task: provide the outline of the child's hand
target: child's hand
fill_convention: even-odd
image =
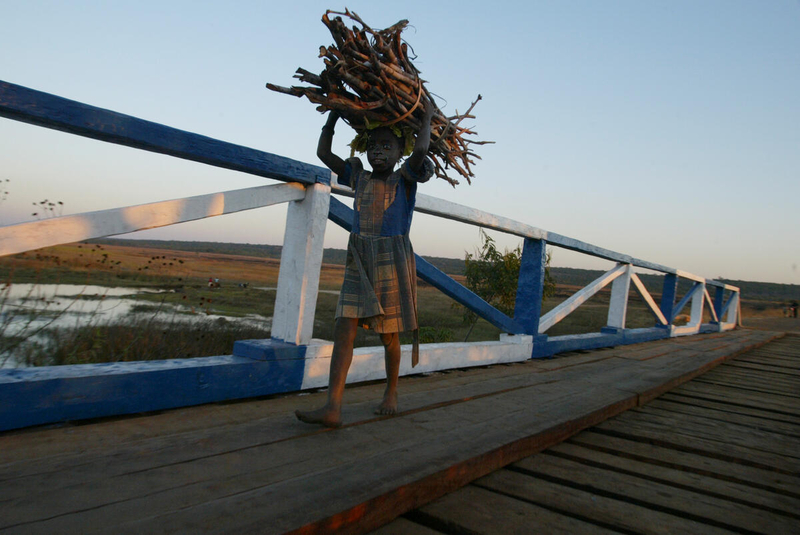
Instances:
[[[339,157],[332,153],[332,141],[334,134],[334,128],[336,123],[340,116],[337,111],[331,109],[325,124],[322,129],[318,143],[317,151],[317,155],[324,164],[336,174],[341,176],[345,171],[345,162]]]
[[[331,110],[328,115],[328,117],[324,128],[333,128],[336,123],[340,117],[340,116],[339,112],[335,110]]]
[[[421,173],[423,168],[424,161],[429,150],[431,135],[431,122],[436,110],[435,104],[424,94],[422,101],[424,112],[424,118],[421,122],[420,129],[417,134],[413,151],[406,163],[414,173]],[[430,177],[426,177],[424,181]]]
[[[424,96],[423,101],[423,108],[425,113],[424,118],[425,116],[425,123],[430,124],[431,121],[436,110],[436,107],[430,99],[426,96]]]

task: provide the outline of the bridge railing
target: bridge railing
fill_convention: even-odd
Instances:
[[[189,359],[190,363],[119,363],[111,375],[88,364],[76,370],[21,370],[0,373],[0,404],[22,383],[40,385],[30,391],[42,395],[65,375],[86,377],[106,374],[108,389],[121,379],[116,375],[137,371],[142,381],[160,382],[165,377],[225,371],[216,392],[209,393],[206,382],[193,379],[195,394],[155,401],[152,396],[137,403],[115,403],[101,396],[91,409],[52,410],[45,407],[0,414],[0,429],[30,425],[76,414],[80,417],[138,411],[315,387],[326,385],[331,343],[312,339],[326,222],[330,220],[349,230],[353,211],[330,193],[353,196],[350,190],[331,183],[331,171],[321,167],[188,132],[0,81],[0,116],[40,126],[286,182],[279,184],[106,210],[0,227],[0,257],[54,245],[131,232],[289,202],[271,335],[271,339],[236,342],[232,357]],[[597,348],[735,328],[740,322],[739,288],[669,267],[636,258],[502,217],[419,193],[416,211],[513,235],[524,239],[515,311],[512,318],[503,313],[417,255],[418,276],[505,332],[497,342],[422,345],[420,365],[413,373],[544,357],[569,350]],[[549,312],[541,314],[547,244],[615,262],[613,268]],[[598,333],[549,337],[546,332],[609,284],[611,288],[607,325]],[[349,382],[380,378],[383,373],[382,348],[357,348]],[[640,295],[655,319],[653,328],[630,329],[625,326],[631,285]],[[641,268],[664,274],[662,297],[658,305],[633,269]],[[675,319],[690,302],[692,311],[687,325],[675,326]],[[677,295],[679,279],[689,280],[693,285],[679,300]],[[250,386],[229,382],[242,374],[250,377]],[[400,373],[412,373],[406,358]],[[703,324],[704,310],[712,322]],[[263,374],[253,381],[253,373]]]

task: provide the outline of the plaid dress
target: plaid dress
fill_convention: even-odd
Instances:
[[[414,173],[405,163],[385,180],[371,180],[371,172],[365,171],[358,157],[346,160],[346,172],[337,179],[340,184],[347,185],[355,190],[353,229],[349,238],[344,280],[336,311],[336,317],[359,318],[362,326],[383,334],[418,330],[416,299],[416,269],[413,249],[408,235],[415,204],[417,183],[427,181],[433,174],[433,163],[426,158],[421,176]]]

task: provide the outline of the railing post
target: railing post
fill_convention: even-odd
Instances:
[[[546,241],[527,238],[524,241],[515,304],[514,319],[524,327],[526,333],[536,336],[538,332],[543,296],[546,265]]]
[[[675,301],[677,293],[678,279],[677,275],[667,273],[664,278],[662,294],[660,306],[662,312],[669,324],[671,324],[674,320],[674,311]]]
[[[299,345],[305,345],[311,341],[314,323],[314,316],[319,286],[319,277],[322,263],[323,245],[330,200],[330,185],[318,183],[306,186],[306,194],[304,200],[290,202],[288,208],[271,333],[272,338]]]
[[[734,292],[731,296],[731,302],[728,308],[726,318],[726,322],[734,324],[741,326],[740,306],[739,299],[739,292]]]
[[[724,305],[724,297],[725,287],[717,287],[715,291],[714,302],[714,308],[718,319],[717,323],[722,323],[722,313]]]
[[[705,298],[705,282],[698,282],[695,284],[700,286],[694,293],[692,297],[692,304],[689,325],[693,327],[699,327],[702,323]]]
[[[622,275],[615,279],[612,283],[611,294],[608,313],[607,326],[603,331],[606,332],[613,331],[617,331],[625,328],[626,322],[627,309],[631,278],[632,268],[632,264],[627,264],[626,268]]]

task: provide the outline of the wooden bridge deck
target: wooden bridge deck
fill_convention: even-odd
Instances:
[[[792,335],[744,354],[638,408],[627,411],[542,452],[512,464],[412,512],[381,529],[379,533],[602,533],[606,532],[665,533],[800,533],[800,335]]]
[[[291,411],[318,405],[324,393],[203,406],[135,417],[0,434],[0,531],[32,533],[115,532],[238,532],[279,533],[294,530],[363,532],[383,526],[384,531],[459,531],[462,522],[476,522],[469,531],[506,531],[492,514],[492,503],[509,502],[508,529],[530,530],[535,520],[550,531],[619,530],[626,532],[668,530],[670,526],[702,526],[703,530],[782,531],[798,528],[798,356],[799,338],[790,336],[641,407],[646,403],[731,357],[776,339],[774,332],[742,330],[676,339],[483,369],[466,370],[401,379],[401,416],[381,419],[370,414],[383,392],[380,383],[347,389],[344,427],[330,432],[296,422]],[[558,443],[544,454],[528,457]]]

